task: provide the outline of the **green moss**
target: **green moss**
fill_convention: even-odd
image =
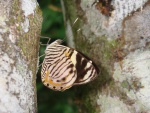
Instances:
[[[97,37],[94,39],[92,39],[97,41],[95,42],[94,40],[93,43],[89,43],[89,41],[86,41],[86,40],[81,37],[83,37],[82,34],[80,34],[76,37],[79,37],[75,40],[77,40],[76,43],[77,46],[78,44],[77,49],[79,50],[89,57],[91,58],[97,56],[95,57],[100,57],[99,59],[95,58],[96,59],[101,61],[101,66],[105,67],[110,66],[111,66],[111,62],[113,62],[114,58],[114,52],[117,47],[118,42],[115,40],[109,41],[108,42],[107,37],[103,36],[101,37]],[[90,36],[93,37],[95,36]],[[98,62],[100,61],[95,61]],[[96,50],[95,48],[96,46]]]
[[[90,97],[86,97],[85,100],[85,105],[87,109],[87,112],[90,113],[96,113],[96,111],[95,107],[91,104],[91,100]]]
[[[124,80],[121,84],[122,87],[125,88],[129,89],[130,85],[129,87],[129,84],[127,80]]]
[[[114,40],[109,42],[107,40],[105,40],[105,45],[106,45],[105,48],[103,50],[104,57],[103,57],[105,61],[110,61],[113,58],[113,52],[115,47],[116,47],[116,41]],[[106,38],[105,38],[106,39]]]
[[[78,100],[82,101],[80,102],[83,102],[78,105],[82,111],[80,112],[89,113],[96,113],[96,110],[94,106],[96,105],[94,104],[95,96],[93,96],[95,91],[95,90],[94,88],[93,90],[90,84],[88,84],[80,86],[80,88],[75,87],[77,88],[75,92],[77,92],[75,94]]]

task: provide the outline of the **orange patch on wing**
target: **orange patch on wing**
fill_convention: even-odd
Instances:
[[[66,50],[65,53],[64,51],[65,56],[69,57],[71,53],[71,50],[70,52]]]
[[[61,86],[63,84],[59,83],[53,82],[54,81],[50,78],[49,77],[50,72],[49,71],[45,71],[47,72],[44,74],[46,74],[45,78],[45,82],[46,84],[50,84],[54,86]]]

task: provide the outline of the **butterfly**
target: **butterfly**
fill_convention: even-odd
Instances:
[[[87,83],[93,80],[97,77],[98,73],[98,70],[94,63],[88,58],[86,56],[79,52],[74,49],[68,47],[60,44],[63,42],[63,41],[59,39],[48,45],[45,51],[45,57],[43,63],[42,62],[41,78],[44,85],[53,90],[59,91],[63,91],[67,89],[68,89],[74,85],[78,85]]]

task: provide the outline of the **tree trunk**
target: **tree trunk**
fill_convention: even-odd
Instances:
[[[1,0],[0,3],[0,58],[0,113],[35,113],[37,112],[36,103],[36,82],[37,60],[39,45],[39,39],[41,24],[41,13],[39,10],[37,2],[33,0]]]
[[[76,90],[76,94],[78,97],[78,101],[76,100],[80,107],[82,108],[78,110],[82,113],[150,113],[150,97],[149,99],[150,92],[150,1],[148,0],[99,0],[99,2],[95,2],[95,0],[61,0],[62,4],[68,39],[69,46],[74,47],[84,53],[92,59],[97,65],[100,71],[98,78],[94,81],[87,85],[82,86]]]

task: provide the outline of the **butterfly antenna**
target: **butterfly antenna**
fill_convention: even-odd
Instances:
[[[63,44],[66,40],[66,38],[63,38],[62,41]]]
[[[37,67],[40,68],[41,67],[43,63],[42,63]]]
[[[80,18],[76,18],[73,23],[72,26],[73,28],[74,26],[77,22],[79,19]],[[72,35],[71,33],[70,36],[68,36],[69,39]],[[68,33],[69,31],[71,32],[73,31],[71,31],[69,29]],[[81,29],[77,30],[77,31],[81,31],[79,30]],[[63,40],[64,42],[64,39],[67,40],[64,38]]]
[[[40,56],[38,57],[40,58],[44,56],[46,55],[44,54]]]

